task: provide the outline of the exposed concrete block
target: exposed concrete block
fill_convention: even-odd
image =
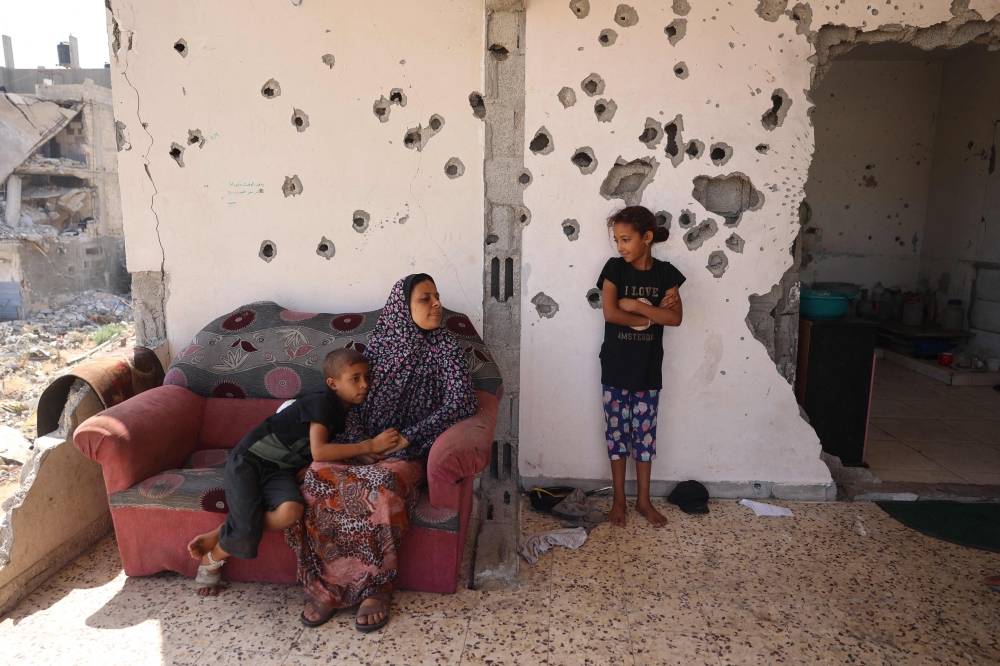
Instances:
[[[156,271],[142,271],[132,273],[132,292],[136,332],[136,345],[154,348],[166,342],[166,330],[165,305],[167,297],[166,274]]]
[[[487,25],[487,38],[486,45],[488,49],[496,45],[501,45],[505,47],[509,54],[521,53],[521,29],[523,14],[516,12],[498,12],[491,15]]]
[[[489,522],[482,525],[477,539],[475,563],[474,585],[475,589],[503,589],[509,587],[516,578],[519,565],[517,551],[519,532],[516,525]]]
[[[484,174],[486,197],[491,202],[516,206],[522,205],[522,187],[517,180],[517,174],[523,169],[523,162],[515,158],[501,157],[487,159],[484,163]]]

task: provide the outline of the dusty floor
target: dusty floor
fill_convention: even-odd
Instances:
[[[323,628],[306,630],[297,622],[304,598],[295,586],[236,583],[215,600],[192,597],[190,581],[169,572],[148,578],[128,578],[122,573],[113,538],[107,538],[51,580],[0,621],[0,662],[14,664],[428,664],[844,664],[1000,664],[1000,595],[981,585],[982,576],[1000,572],[1000,555],[959,547],[927,538],[896,523],[873,504],[780,503],[792,507],[795,518],[758,518],[734,501],[712,502],[709,516],[687,516],[663,505],[672,523],[657,532],[630,514],[631,526],[620,531],[602,524],[579,551],[556,549],[533,566],[523,564],[520,589],[501,592],[462,591],[449,596],[404,591],[395,593],[392,622],[384,631],[367,636],[352,630],[350,612],[342,612]],[[554,527],[553,519],[523,509],[525,534]]]
[[[951,386],[880,358],[876,367],[866,457],[871,472],[883,481],[938,482],[984,484],[1000,484],[1000,393],[989,387]]]

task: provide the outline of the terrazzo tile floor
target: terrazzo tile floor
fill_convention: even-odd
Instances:
[[[534,565],[523,564],[518,589],[489,592],[465,590],[446,596],[405,591],[395,593],[392,622],[384,631],[363,636],[351,627],[352,613],[342,612],[321,629],[304,629],[297,620],[305,597],[293,586],[234,583],[217,599],[192,597],[191,581],[171,573],[128,579],[121,570],[114,538],[106,538],[45,584],[0,621],[0,664],[264,664],[276,666],[335,664],[629,664],[989,664],[1000,664],[1000,595],[981,585],[983,576],[1000,572],[1000,555],[935,541],[900,525],[871,504],[775,502],[793,509],[794,518],[759,518],[734,501],[712,501],[709,516],[688,516],[660,501],[671,523],[656,531],[631,511],[628,528],[597,527],[580,550],[555,549]],[[528,534],[557,527],[553,519],[523,507],[523,531]]]

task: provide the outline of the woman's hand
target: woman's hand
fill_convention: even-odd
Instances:
[[[366,465],[374,464],[381,460],[384,456],[373,454],[364,454],[356,457],[355,459],[358,463]]]

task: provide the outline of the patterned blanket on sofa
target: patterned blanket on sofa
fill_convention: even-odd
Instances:
[[[272,302],[265,301],[246,305],[213,321],[197,334],[188,346],[181,350],[169,367],[163,383],[182,386],[204,397],[292,399],[323,387],[322,360],[329,351],[339,347],[352,347],[364,352],[381,310],[361,313],[331,314],[292,311]],[[498,394],[502,385],[500,374],[485,345],[472,323],[465,315],[445,309],[443,324],[463,346],[476,389]]]

